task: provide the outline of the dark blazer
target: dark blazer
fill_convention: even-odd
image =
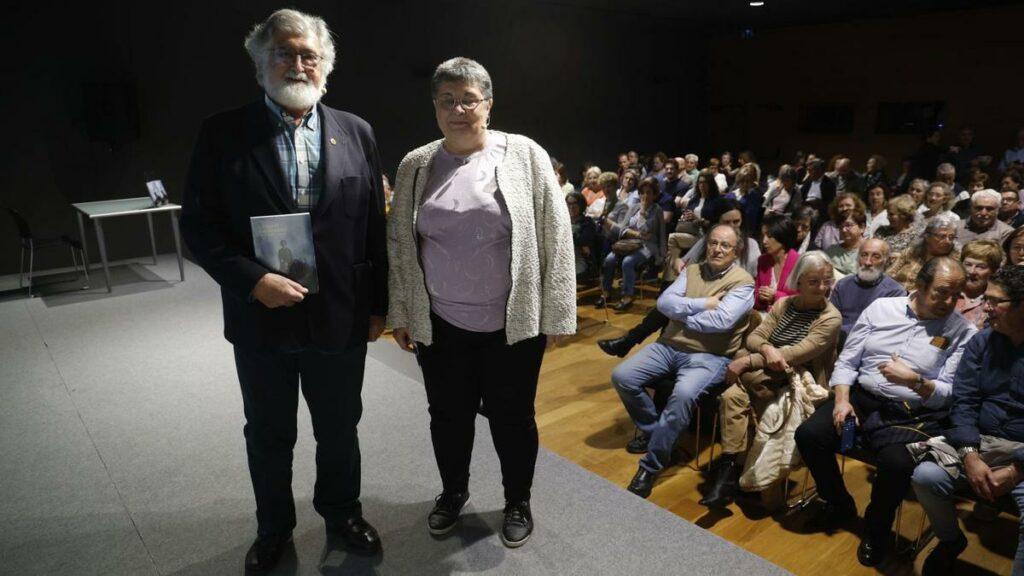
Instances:
[[[834,181],[826,175],[824,175],[820,184],[821,198],[820,203],[816,207],[823,215],[827,211],[828,207],[836,197],[836,185]],[[807,197],[811,187],[811,181],[806,181],[800,187],[801,196],[805,204],[809,203]]]
[[[365,121],[351,114],[318,104],[322,122],[321,166],[324,173],[324,190],[311,218],[320,291],[294,306],[269,309],[250,297],[253,287],[268,270],[255,260],[250,217],[298,212],[275,152],[272,121],[263,99],[247,106],[215,115],[204,121],[192,157],[186,183],[181,220],[183,236],[196,261],[221,285],[226,339],[238,346],[284,352],[310,348],[331,353],[366,344],[370,315],[387,315],[387,262],[383,195],[380,164],[372,129]]]

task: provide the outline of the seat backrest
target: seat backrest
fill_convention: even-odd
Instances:
[[[8,208],[8,211],[12,218],[14,220],[19,232],[19,237],[22,239],[32,239],[32,235],[31,230],[27,221],[18,211],[12,208]]]

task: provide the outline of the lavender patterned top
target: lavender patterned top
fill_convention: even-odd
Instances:
[[[490,133],[483,150],[464,157],[453,155],[441,147],[432,160],[416,224],[419,241],[420,256],[433,312],[452,325],[474,332],[494,332],[505,328],[506,306],[511,287],[511,218],[497,183],[496,170],[504,158],[508,139],[503,135]]]

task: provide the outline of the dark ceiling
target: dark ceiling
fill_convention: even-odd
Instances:
[[[900,17],[955,10],[963,10],[1023,3],[1019,1],[997,0],[764,0],[764,6],[752,7],[748,0],[540,0],[544,4],[569,6],[578,9],[630,13],[685,21],[704,26],[717,33],[726,33],[748,29],[754,30],[864,19]]]

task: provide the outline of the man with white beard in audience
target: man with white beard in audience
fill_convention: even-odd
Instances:
[[[839,343],[840,348],[863,310],[873,301],[878,298],[905,296],[907,291],[900,284],[884,273],[889,260],[890,248],[883,239],[872,238],[865,241],[860,246],[857,263],[857,273],[846,277],[837,282],[833,289],[830,300],[842,314],[842,322]]]

